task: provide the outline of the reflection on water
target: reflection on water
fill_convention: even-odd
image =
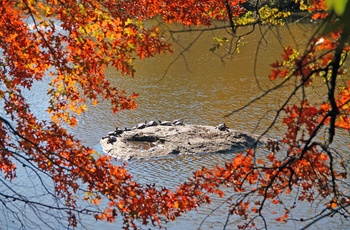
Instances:
[[[108,103],[101,103],[80,117],[79,125],[73,132],[88,145],[100,151],[99,139],[117,126],[122,127],[130,127],[146,120],[170,120],[182,118],[188,123],[207,125],[216,125],[223,122],[233,129],[259,133],[263,132],[271,120],[276,110],[286,96],[284,88],[261,100],[246,109],[227,118],[223,116],[235,109],[243,106],[273,84],[267,80],[270,69],[270,64],[280,58],[279,54],[283,49],[281,45],[297,45],[302,48],[306,38],[312,28],[308,26],[293,24],[288,29],[283,28],[267,33],[257,30],[248,37],[244,38],[245,46],[240,47],[240,52],[223,62],[217,55],[209,52],[213,36],[227,35],[225,31],[218,31],[205,33],[167,70],[170,64],[183,49],[174,42],[174,54],[160,55],[151,59],[136,63],[137,72],[135,78],[121,76],[111,68],[106,72],[112,83],[130,93],[135,92],[140,94],[137,100],[138,106],[137,110],[111,114]],[[205,155],[169,157],[145,160],[136,160],[129,162],[128,168],[135,180],[141,183],[155,183],[160,186],[175,187],[193,175],[193,171],[199,169],[203,166],[212,167],[232,159],[233,154],[211,154]],[[225,204],[224,200],[213,196],[213,203],[206,207],[199,207],[198,212],[192,211],[175,222],[167,225],[168,229],[198,229],[223,229],[227,215],[227,205],[219,205]],[[341,223],[338,217],[321,221],[315,225],[314,229],[350,227],[349,223]],[[191,43],[199,35],[193,32],[173,34],[175,38],[185,47]],[[95,222],[93,218],[85,224],[88,229],[118,229],[119,222],[115,225],[99,222]],[[310,213],[315,211],[315,204],[306,203],[300,207],[300,213]],[[237,225],[244,221],[233,217],[228,223],[228,229],[237,229]],[[269,134],[275,137],[280,137],[283,133],[282,126],[275,126]],[[282,226],[288,228],[298,228],[304,225],[300,223],[290,222],[288,226],[275,224],[273,229],[278,229]],[[339,146],[347,146],[349,142],[349,135],[338,140]],[[269,214],[269,222],[273,222],[275,217]],[[182,29],[178,26],[174,25],[174,29]]]

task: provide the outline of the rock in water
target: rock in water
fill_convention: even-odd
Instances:
[[[255,146],[256,144],[262,145],[267,143],[268,138],[260,138],[258,144],[257,141],[259,136],[233,130],[225,132],[221,131],[228,129],[226,125],[223,127],[184,124],[179,126],[168,126],[168,125],[148,127],[144,129],[137,129],[126,132],[122,134],[118,141],[112,137],[108,139],[101,139],[100,143],[104,151],[110,154],[120,160],[127,160],[133,158],[144,158],[157,157],[177,154],[180,155],[191,155],[199,153],[221,153],[242,151],[248,148]],[[108,145],[113,142],[115,145]]]

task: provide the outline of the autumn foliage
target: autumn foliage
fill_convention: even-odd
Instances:
[[[162,53],[171,52],[171,47],[162,37],[158,27],[148,27],[144,21],[157,16],[167,23],[177,22],[186,25],[204,25],[210,27],[212,20],[229,20],[233,36],[239,26],[258,24],[283,25],[283,19],[291,14],[266,7],[261,8],[256,16],[243,7],[244,0],[201,1],[135,0],[122,1],[96,0],[78,1],[19,1],[1,0],[0,5],[0,95],[3,111],[0,117],[0,170],[5,181],[16,181],[16,164],[49,175],[54,185],[52,195],[61,199],[63,204],[51,207],[64,211],[69,225],[74,227],[78,225],[78,213],[94,215],[97,220],[113,221],[119,214],[124,219],[124,228],[136,228],[135,220],[145,224],[161,225],[163,220],[173,220],[184,213],[210,201],[212,194],[223,196],[222,186],[231,187],[233,192],[243,194],[237,200],[233,200],[229,210],[229,214],[242,216],[247,220],[246,224],[238,227],[254,227],[256,217],[260,217],[267,226],[262,211],[266,202],[276,205],[283,203],[280,194],[297,193],[297,199],[311,201],[317,196],[326,198],[325,208],[341,214],[350,204],[349,196],[341,185],[348,174],[344,159],[331,147],[337,128],[349,129],[350,95],[350,82],[345,80],[346,72],[343,68],[348,52],[349,24],[338,25],[335,30],[315,34],[304,52],[286,46],[281,58],[271,65],[270,79],[281,85],[289,81],[297,82],[294,90],[276,116],[282,116],[287,131],[281,142],[269,142],[269,150],[264,157],[258,157],[254,149],[238,154],[224,166],[196,171],[193,177],[173,191],[153,185],[141,185],[135,182],[123,166],[117,166],[111,162],[111,157],[98,155],[91,149],[85,146],[65,129],[66,125],[73,127],[77,124],[77,117],[86,110],[89,103],[95,105],[102,100],[109,100],[113,112],[137,107],[133,100],[138,93],[128,94],[110,84],[104,73],[107,67],[114,67],[123,74],[134,76],[134,58],[144,59]],[[31,88],[36,81],[48,82],[49,105],[47,111],[51,120],[40,120],[35,116],[27,99],[22,92]],[[316,103],[309,101],[305,93],[296,104],[292,99],[299,92],[312,85],[314,80],[323,78],[328,95],[322,102]],[[313,19],[324,19],[326,23],[332,23],[335,15],[329,15],[324,1],[314,1],[309,5],[299,1],[302,7],[315,13]],[[0,193],[0,201],[12,200],[41,206],[15,193],[11,195]],[[80,199],[94,205],[104,202],[100,209],[91,208],[79,209]],[[278,221],[286,221],[290,212],[295,206],[285,206],[285,211]],[[326,129],[327,136],[320,141],[319,136]],[[247,198],[253,195],[260,198],[253,202]],[[80,198],[75,195],[81,190],[86,196]],[[321,44],[317,42],[321,35],[323,40]]]

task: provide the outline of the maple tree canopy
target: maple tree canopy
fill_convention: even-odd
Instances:
[[[324,102],[315,104],[304,95],[296,105],[287,100],[275,116],[284,116],[283,122],[286,126],[286,133],[281,143],[269,143],[270,152],[264,159],[257,159],[253,150],[238,154],[224,166],[196,171],[193,177],[173,191],[153,185],[141,185],[135,182],[123,166],[112,165],[110,156],[96,154],[92,149],[85,146],[65,129],[66,124],[73,127],[77,124],[77,117],[86,110],[88,102],[95,105],[102,100],[109,100],[113,112],[136,107],[134,100],[138,93],[127,94],[122,90],[111,85],[104,73],[107,67],[114,67],[123,74],[134,76],[134,58],[144,59],[162,53],[171,52],[171,46],[162,38],[160,28],[145,26],[145,20],[160,16],[165,23],[177,22],[186,25],[204,25],[210,27],[212,20],[228,20],[231,29],[230,33],[234,39],[237,28],[250,25],[283,25],[290,13],[266,6],[256,6],[255,12],[246,10],[244,0],[205,0],[201,1],[187,0],[180,1],[160,0],[122,0],[118,1],[104,0],[65,1],[49,0],[45,1],[27,0],[22,1],[0,0],[0,95],[3,112],[0,117],[0,168],[2,179],[11,182],[16,180],[16,170],[19,165],[44,174],[52,179],[54,186],[52,196],[63,200],[50,208],[61,210],[66,214],[69,225],[75,227],[78,223],[77,214],[92,214],[99,220],[113,221],[118,214],[122,216],[125,228],[136,228],[135,219],[144,224],[160,225],[162,220],[172,220],[184,213],[210,201],[211,192],[223,196],[221,186],[231,186],[233,191],[243,195],[233,202],[228,213],[243,216],[247,221],[242,227],[253,227],[257,216],[266,224],[262,211],[267,200],[276,205],[281,205],[280,194],[288,194],[298,189],[297,199],[312,201],[316,194],[328,200],[324,207],[332,212],[347,216],[346,209],[350,204],[349,194],[345,190],[350,188],[344,181],[349,172],[342,156],[338,156],[331,146],[337,128],[349,129],[350,82],[340,80],[346,78],[346,72],[342,69],[348,52],[349,24],[346,20],[349,7],[348,1],[315,1],[297,1],[301,8],[314,13],[313,20],[323,20],[327,28],[311,38],[306,51],[302,52],[292,47],[286,47],[281,59],[272,64],[270,80],[280,80],[278,87],[289,81],[297,82],[290,99],[299,91],[310,86],[315,78],[322,78],[328,93]],[[47,111],[51,120],[39,120],[32,111],[27,99],[22,93],[24,89],[30,90],[35,81],[47,81],[49,86],[47,93],[50,99]],[[0,194],[0,202],[14,201],[38,206],[42,205],[14,191],[12,194]],[[100,208],[80,208],[77,202],[81,200],[98,205],[102,199],[107,200]],[[316,141],[322,127],[327,127],[327,136],[323,142]],[[285,207],[285,213],[276,220],[286,221],[294,206]],[[262,198],[254,202],[248,201],[251,194]],[[85,197],[76,197],[78,191],[84,192]],[[328,6],[335,10],[336,16],[328,10]],[[317,45],[320,34],[324,41]]]

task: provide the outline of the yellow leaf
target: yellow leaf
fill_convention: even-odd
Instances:
[[[135,22],[133,20],[129,18],[129,20],[128,18],[125,22],[125,25],[133,24]]]

